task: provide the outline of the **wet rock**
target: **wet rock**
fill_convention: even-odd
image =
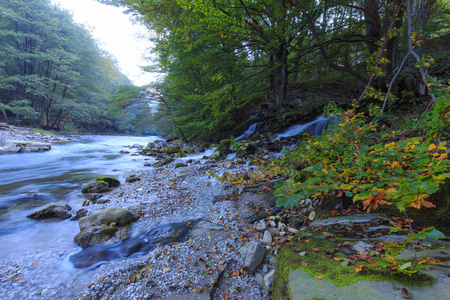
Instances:
[[[74,216],[69,220],[73,221],[76,221],[85,216],[89,213],[88,212],[86,209],[81,209],[76,212],[75,216]]]
[[[118,228],[111,226],[101,225],[103,226],[93,226],[86,229],[77,234],[74,239],[74,242],[78,245],[84,248],[105,242],[114,236]]]
[[[84,197],[89,200],[93,202],[94,203],[96,203],[98,199],[99,199],[104,196],[103,195],[99,193],[86,193],[88,194],[84,194]]]
[[[131,174],[133,175],[128,176],[125,181],[129,183],[130,183],[134,182],[139,181],[141,180],[139,176],[138,178],[135,174]]]
[[[109,187],[113,187],[120,186],[120,181],[113,177],[109,176],[101,176],[97,178],[96,177],[96,181],[102,181],[108,183]]]
[[[95,203],[99,204],[103,204],[111,202],[110,199],[106,198],[102,198],[96,201],[98,202]]]
[[[79,226],[81,231],[85,230],[92,226],[104,224],[108,225],[114,222],[118,226],[122,226],[127,225],[139,219],[139,216],[132,213],[124,209],[120,208],[110,208],[103,210],[94,214],[84,217],[79,220]]]
[[[13,153],[34,152],[43,152],[51,150],[51,145],[50,143],[46,143],[30,141],[10,141],[5,143],[5,145],[2,150],[2,153]]]
[[[161,167],[169,164],[174,161],[174,158],[170,157],[167,158],[161,161],[157,162],[153,165],[156,168]]]
[[[181,168],[188,167],[188,165],[184,163],[176,163],[175,166],[175,168]]]
[[[157,244],[165,245],[177,241],[182,241],[188,235],[190,228],[190,224],[194,224],[196,221],[187,221],[189,222],[172,223],[161,225],[151,229],[141,235],[123,240],[118,244],[106,245],[95,245],[85,248],[81,251],[73,255],[69,259],[76,268],[90,268],[98,266],[105,262],[130,256],[138,252],[145,253],[155,248]],[[116,237],[120,234],[120,230],[115,233]]]
[[[72,215],[70,212],[72,208],[67,204],[56,203],[52,202],[45,205],[39,208],[35,211],[27,216],[28,218],[35,219],[47,219],[52,218],[67,219],[71,217]]]
[[[244,267],[248,272],[253,273],[254,273],[262,262],[264,258],[265,254],[265,248],[264,248],[258,243],[254,241],[251,241],[239,249],[241,255],[244,260]]]
[[[257,149],[256,145],[252,142],[243,142],[245,143],[240,143],[239,148],[239,149],[237,152],[237,157],[241,158],[245,157],[249,155],[255,154],[255,153]]]
[[[96,181],[88,183],[82,188],[81,192],[84,194],[93,193],[99,193],[107,191],[109,186],[108,183],[107,183],[103,181]]]

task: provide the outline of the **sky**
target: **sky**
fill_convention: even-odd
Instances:
[[[66,9],[73,12],[74,20],[78,23],[85,25],[91,32],[92,36],[99,42],[99,46],[111,54],[117,59],[119,68],[135,85],[145,85],[155,81],[159,75],[153,73],[143,72],[140,66],[151,65],[151,60],[144,58],[149,56],[150,50],[152,44],[149,40],[150,32],[145,26],[133,20],[132,16],[121,12],[125,9],[106,5],[99,3],[94,0],[52,0],[52,3],[57,4],[62,8]]]

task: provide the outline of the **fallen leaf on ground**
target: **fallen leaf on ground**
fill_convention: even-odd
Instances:
[[[365,267],[366,266],[362,265],[358,267],[355,267],[356,272],[358,273],[364,269]]]
[[[317,279],[322,280],[324,278],[321,276],[315,276]]]
[[[170,268],[163,268],[164,272],[169,272],[170,270]]]
[[[335,257],[332,258],[336,261],[340,261],[345,260],[343,258]]]
[[[311,248],[310,251],[313,252],[317,252],[321,251],[320,248],[316,247],[315,248]]]

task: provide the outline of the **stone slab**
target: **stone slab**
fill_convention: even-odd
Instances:
[[[397,283],[387,282],[359,281],[351,285],[342,287],[335,284],[325,279],[321,280],[311,276],[304,270],[291,271],[289,275],[288,288],[292,300],[321,299],[332,300],[384,300],[401,300],[405,299],[401,295],[401,289],[404,287],[408,289],[411,295],[410,299],[421,299],[448,300],[450,293],[450,278],[445,275],[450,271],[450,267],[432,266],[428,272],[436,278],[436,283],[431,287],[411,287],[403,286]]]

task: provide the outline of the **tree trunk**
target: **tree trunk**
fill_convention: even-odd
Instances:
[[[288,81],[288,77],[289,73],[287,69],[287,61],[288,51],[284,45],[281,45],[278,51],[276,59],[277,66],[276,77],[276,87],[275,85],[276,93],[276,106],[279,107],[283,106],[286,102],[287,87]]]
[[[369,52],[372,53],[377,52],[378,47],[375,43],[381,38],[381,24],[379,12],[378,1],[376,0],[364,0],[364,16],[366,36],[367,40],[366,42]]]

